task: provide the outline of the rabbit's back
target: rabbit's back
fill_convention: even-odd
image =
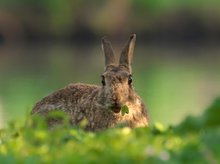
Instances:
[[[61,110],[65,112],[71,113],[76,112],[76,113],[81,111],[82,109],[83,104],[86,104],[90,102],[98,92],[100,86],[77,83],[78,84],[70,84],[66,87],[55,92],[43,98],[41,101],[37,102],[32,111],[32,114],[38,113],[39,114],[45,115],[49,112],[56,109],[57,110]]]

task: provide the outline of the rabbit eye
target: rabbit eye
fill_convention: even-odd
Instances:
[[[104,87],[105,85],[105,78],[103,74],[101,77],[101,82]]]
[[[128,84],[130,85],[132,82],[132,75],[129,75],[128,78]]]

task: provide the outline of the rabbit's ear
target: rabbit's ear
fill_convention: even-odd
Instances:
[[[127,43],[122,51],[120,58],[119,65],[120,63],[120,66],[126,67],[131,74],[132,68],[131,70],[131,65],[133,57],[134,49],[136,38],[136,34],[132,34],[134,35],[131,35]]]
[[[109,66],[114,66],[116,65],[116,61],[112,47],[110,42],[108,40],[107,41],[105,37],[102,38],[102,42],[101,46],[102,44],[102,49],[105,56],[105,67],[107,68]]]

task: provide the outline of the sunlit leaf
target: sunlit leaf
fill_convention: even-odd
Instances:
[[[124,116],[124,115],[129,113],[129,108],[125,105],[121,107],[121,115]]]

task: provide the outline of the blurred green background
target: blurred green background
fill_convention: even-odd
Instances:
[[[136,90],[141,96],[148,108],[152,122],[158,121],[167,124],[175,124],[183,120],[186,115],[200,115],[203,111],[220,93],[220,46],[220,1],[216,0],[122,0],[61,0],[0,0],[0,126],[11,119],[22,119],[28,114],[35,103],[43,97],[56,90],[72,82],[79,82],[100,84],[100,78],[104,65],[104,58],[101,52],[100,43],[101,36],[108,35],[111,40],[116,53],[119,54],[124,43],[131,33],[137,33],[137,41],[133,66],[134,70],[134,85]]]

